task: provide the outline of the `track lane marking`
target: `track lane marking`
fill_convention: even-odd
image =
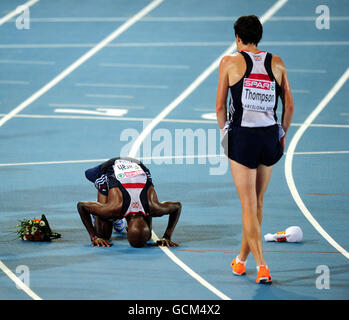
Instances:
[[[87,52],[53,79],[39,90],[20,104],[9,113],[0,119],[0,127],[4,125],[8,121],[39,98],[80,66],[111,42],[128,29],[134,24],[162,3],[165,0],[154,0],[124,23],[108,36]],[[26,293],[34,300],[40,300],[41,298],[30,289],[0,260],[0,269]],[[16,10],[0,20],[0,25],[15,15],[17,12]],[[27,5],[36,3],[39,0],[33,0],[26,3]]]
[[[285,166],[285,173],[287,184],[290,190],[291,194],[297,205],[305,217],[322,236],[336,249],[341,253],[349,260],[349,253],[332,238],[322,227],[312,215],[308,209],[305,205],[302,199],[299,194],[294,181],[292,170],[293,156],[298,143],[302,137],[304,133],[320,113],[328,104],[346,82],[349,76],[349,67],[316,107],[310,114],[303,123],[292,138],[286,153]]]
[[[88,51],[68,67],[35,93],[20,104],[9,113],[0,119],[0,127],[4,125],[7,121],[11,119],[16,115],[35,101],[65,78],[93,56],[127,30],[134,24],[162,3],[165,0],[155,0],[153,1],[124,23],[113,32]]]
[[[232,53],[236,48],[236,43],[231,45],[207,68],[174,100],[166,107],[148,124],[137,138],[131,148],[129,155],[131,157],[136,157],[138,151],[143,141],[150,133],[153,128],[158,124],[196,89],[204,80],[208,78],[211,73],[217,69],[221,60],[224,56]],[[232,299],[217,289],[184,263],[166,247],[160,247],[161,250],[175,263],[191,276],[217,296],[224,300],[230,300]],[[263,24],[283,6],[287,3],[287,0],[279,0],[264,13],[260,20],[262,24]],[[156,234],[152,230],[152,238],[155,243],[159,239]]]
[[[14,10],[8,13],[7,15],[0,19],[0,26],[4,24],[5,23],[10,20],[17,15],[21,14],[24,10],[24,9],[28,9],[31,6],[38,2],[40,0],[31,0],[19,6]]]

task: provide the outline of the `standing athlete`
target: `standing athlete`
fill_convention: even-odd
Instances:
[[[179,245],[171,241],[171,237],[180,216],[181,210],[181,203],[168,201],[164,202],[159,202],[152,181],[150,171],[139,161],[135,159],[126,157],[125,158],[115,157],[93,168],[86,170],[85,174],[87,179],[94,183],[98,191],[97,202],[80,202],[76,205],[81,218],[89,234],[93,246],[111,246],[109,240],[111,236],[113,228],[113,223],[117,220],[119,221],[125,218],[127,222],[127,238],[130,244],[135,247],[143,247],[151,237],[152,223],[152,217],[160,217],[164,215],[169,215],[168,225],[164,234],[161,240],[157,241],[156,245],[172,247]],[[96,217],[93,225],[91,215]]]
[[[291,123],[294,110],[293,100],[285,66],[281,58],[265,51],[260,51],[257,46],[262,37],[263,28],[258,18],[254,15],[240,17],[235,23],[234,28],[237,48],[238,52],[222,58],[219,68],[219,79],[217,89],[216,111],[218,124],[223,136],[222,142],[226,154],[229,158],[233,179],[240,199],[242,210],[242,222],[243,226],[240,252],[231,264],[233,273],[237,275],[245,274],[247,258],[251,251],[257,265],[257,283],[271,283],[272,279],[270,272],[263,255],[261,233],[261,227],[263,211],[263,199],[272,174],[273,165],[282,157],[284,151],[286,136]],[[282,101],[283,107],[281,125],[277,124],[276,110],[279,95]],[[227,109],[226,104],[228,91],[230,91],[229,121],[227,121]]]

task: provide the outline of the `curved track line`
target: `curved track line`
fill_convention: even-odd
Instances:
[[[68,67],[59,74],[44,86],[24,101],[9,113],[4,116],[0,121],[0,127],[5,123],[16,115],[24,109],[29,105],[35,101],[65,78],[71,73],[102,49],[128,29],[134,24],[145,16],[154,9],[161,4],[165,0],[154,0],[124,23],[113,32],[101,41]]]
[[[24,291],[24,292],[34,300],[42,300],[42,298],[40,297],[35,293],[9,269],[0,259],[0,268],[12,281],[16,283],[17,287]]]
[[[130,150],[129,157],[137,157],[137,153],[139,150],[143,141],[151,132],[154,127],[159,123],[182,102],[214,71],[218,68],[220,62],[223,57],[232,53],[236,48],[236,44],[234,43],[207,68],[174,100],[166,107],[151,121],[137,138]],[[160,247],[166,255],[186,272],[204,286],[220,298],[226,300],[232,300],[228,297],[210,284],[204,279],[185,264],[166,247]],[[264,13],[260,20],[262,24],[263,24],[275,14],[280,8],[286,4],[288,0],[279,0]],[[157,235],[152,231],[152,237],[153,241],[157,241],[158,239]]]
[[[25,9],[29,9],[29,7],[33,5],[39,1],[40,0],[31,0],[19,6],[14,10],[7,14],[7,15],[0,19],[0,26],[10,20],[17,15],[21,14]]]
[[[292,166],[293,156],[295,152],[296,147],[302,136],[307,129],[315,119],[318,115],[327,105],[331,100],[337,93],[345,83],[349,76],[349,67],[344,74],[340,78],[332,88],[318,105],[308,117],[295,134],[292,139],[286,154],[285,165],[285,173],[288,186],[293,197],[297,205],[307,219],[320,234],[336,249],[341,253],[349,260],[349,253],[334,240],[321,226],[314,218],[309,211],[302,200],[297,190],[294,180],[292,172]]]
[[[39,98],[80,66],[111,42],[154,9],[161,4],[165,0],[154,0],[133,16],[130,18],[113,32],[101,41],[58,75],[44,86],[10,112],[0,119],[0,127],[4,125],[7,121],[11,119],[28,106]],[[33,299],[42,299],[32,291],[13,273],[8,269],[4,263],[0,260],[0,269],[25,292]],[[38,1],[31,1],[29,2],[33,4]]]
[[[153,128],[160,122],[172,111],[192,93],[203,81],[207,79],[210,74],[218,68],[220,62],[223,57],[232,53],[236,49],[236,45],[235,43],[230,46],[202,73],[174,100],[157,115],[146,127],[143,131],[138,137],[132,147],[129,154],[130,157],[136,157],[137,152],[139,149],[146,136],[148,136]],[[260,19],[261,23],[263,24],[275,14],[288,0],[278,0]]]
[[[172,253],[170,249],[166,247],[159,247],[168,257],[186,272],[192,277],[216,295],[223,300],[230,300],[232,299],[217,289],[204,279],[197,273],[180,260],[174,253]],[[160,239],[156,235],[152,230],[152,240],[155,242]]]

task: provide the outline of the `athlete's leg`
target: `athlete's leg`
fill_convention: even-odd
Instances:
[[[102,193],[98,191],[97,194],[97,200],[99,203],[103,203],[103,204],[107,203],[108,198],[107,196],[102,194]]]
[[[260,223],[261,225],[262,221],[263,213],[263,208],[264,196],[271,178],[272,174],[273,166],[271,166],[259,165],[257,169],[256,191],[257,195],[257,216]]]
[[[272,170],[273,166],[260,165],[257,169],[256,184],[257,206],[257,215],[258,221],[260,225],[262,224],[263,212],[263,207],[264,195],[267,189],[272,174]],[[239,259],[245,261],[250,253],[250,250],[246,236],[244,231],[242,231],[242,238],[241,247],[239,255]]]
[[[241,250],[239,256],[240,260],[246,260],[249,251],[251,251],[256,261],[256,265],[265,265],[262,247],[261,230],[260,222],[257,215],[257,194],[256,190],[257,188],[256,184],[257,178],[257,169],[251,169],[236,162],[231,159],[230,164],[235,185],[240,199],[242,211],[243,234],[242,239]]]

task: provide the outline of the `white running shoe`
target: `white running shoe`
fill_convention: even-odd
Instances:
[[[127,223],[125,218],[121,219],[118,219],[113,222],[113,226],[114,230],[118,233],[126,233],[127,229],[126,231]]]

